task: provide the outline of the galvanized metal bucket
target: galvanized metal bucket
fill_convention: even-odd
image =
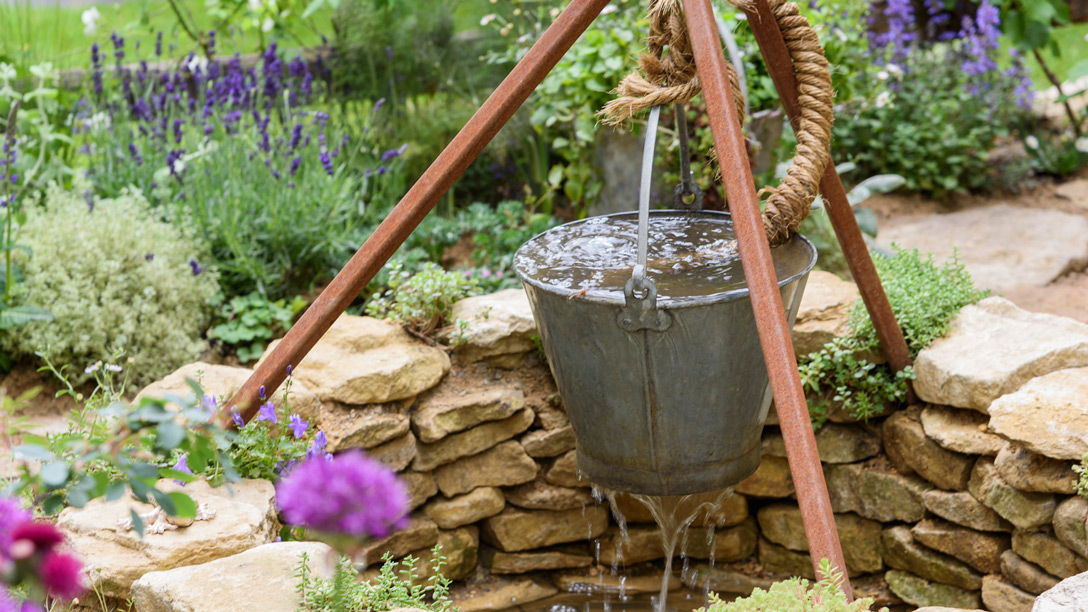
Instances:
[[[710,296],[670,300],[667,306],[657,306],[654,287],[639,299],[628,285],[626,300],[580,295],[579,290],[546,285],[532,278],[519,268],[538,326],[544,349],[578,441],[578,468],[589,481],[616,490],[654,495],[676,495],[715,490],[736,484],[754,472],[760,463],[761,431],[772,398],[747,286]],[[807,276],[816,261],[816,249],[805,238],[797,236],[772,251],[789,323],[793,325]],[[730,218],[726,212],[651,211],[650,216],[683,214]],[[620,219],[637,219],[637,212],[608,215]],[[530,249],[539,236],[521,248]]]

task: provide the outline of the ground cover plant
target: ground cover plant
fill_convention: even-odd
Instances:
[[[124,190],[114,198],[100,198],[52,186],[38,205],[27,207],[25,222],[20,229],[19,240],[27,249],[14,252],[23,277],[11,296],[11,305],[47,305],[54,320],[32,322],[0,337],[0,350],[15,359],[30,357],[41,350],[77,379],[85,380],[84,367],[122,352],[133,359],[132,382],[144,385],[197,358],[207,345],[202,336],[211,316],[210,301],[219,289],[215,271],[208,263],[206,248],[191,229],[159,220],[141,194]]]
[[[881,414],[906,398],[907,382],[914,375],[910,369],[894,373],[887,364],[875,364],[873,356],[879,354],[880,346],[873,324],[863,303],[859,300],[850,313],[850,333],[829,343],[820,351],[801,357],[800,372],[807,393],[811,417],[816,427],[826,421],[829,410],[836,407],[855,417],[864,420]],[[988,295],[988,290],[976,290],[969,275],[954,258],[941,264],[934,262],[931,255],[924,257],[915,250],[899,250],[891,256],[875,255],[874,261],[885,291],[902,330],[912,358],[948,330],[952,320],[964,306],[977,302]]]
[[[715,592],[709,594],[710,602],[708,606],[700,608],[698,612],[756,612],[765,611],[786,612],[858,612],[869,611],[873,603],[873,598],[860,598],[851,602],[846,599],[841,587],[844,581],[844,577],[841,572],[835,570],[827,559],[821,559],[819,571],[820,579],[814,583],[797,577],[775,583],[767,591],[757,587],[750,595],[728,603],[722,601]],[[887,607],[882,607],[879,612],[887,612]]]

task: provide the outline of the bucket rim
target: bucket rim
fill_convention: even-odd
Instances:
[[[513,268],[522,283],[551,294],[570,299],[577,296],[577,301],[609,305],[624,305],[624,298],[593,295],[580,295],[580,289],[557,287],[526,276],[517,265],[518,256],[526,246],[546,234],[558,228],[587,222],[591,219],[619,217],[637,217],[637,211],[624,211],[581,219],[562,224],[539,233],[526,241],[515,253]],[[659,304],[658,308],[673,309],[702,306],[733,301],[749,297],[750,291],[746,281],[744,286],[710,295],[670,298],[667,302]],[[799,271],[777,281],[779,289],[787,286],[808,274],[815,266],[818,256],[817,250],[810,240],[798,233],[793,235],[783,246],[799,240],[810,253],[807,264]],[[678,209],[658,209],[650,211],[651,216],[675,214],[711,217],[725,217],[732,225],[732,216],[730,212],[702,210],[698,211]]]

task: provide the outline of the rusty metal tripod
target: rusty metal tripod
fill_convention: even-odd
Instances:
[[[748,282],[756,323],[814,567],[824,558],[845,574],[846,568],[801,383],[789,329],[761,217],[756,191],[717,33],[710,0],[683,0],[684,12],[724,184],[731,207],[743,269]],[[297,365],[382,267],[599,14],[609,0],[574,0],[557,18],[298,321],[226,405],[239,408],[247,421],[257,412],[259,387],[275,389],[285,380],[287,366]],[[911,363],[907,345],[881,284],[833,163],[829,163],[820,184],[828,214],[890,365],[898,371]],[[794,71],[786,45],[767,0],[754,0],[745,12],[791,123],[800,116]],[[850,597],[849,582],[842,585]]]

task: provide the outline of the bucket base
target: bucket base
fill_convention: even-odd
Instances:
[[[577,466],[580,474],[594,484],[615,491],[657,496],[675,496],[715,491],[738,484],[757,470],[761,460],[761,448],[759,444],[738,457],[727,462],[685,470],[671,469],[667,472],[659,472],[633,469],[598,461],[579,448],[577,455]]]

